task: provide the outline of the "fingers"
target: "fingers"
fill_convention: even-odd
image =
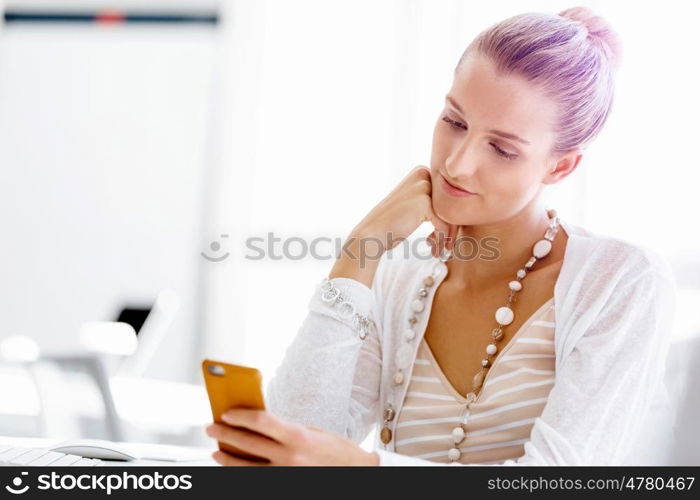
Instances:
[[[444,221],[437,216],[433,212],[429,217],[430,221],[438,232],[442,234],[443,241],[447,236],[450,232],[450,224]]]
[[[230,445],[254,455],[264,457],[270,460],[278,459],[282,454],[283,448],[279,443],[264,436],[258,435],[244,429],[240,429],[225,425],[215,423],[207,427],[206,431],[209,436],[219,441]]]
[[[294,424],[283,421],[275,415],[268,411],[264,410],[248,408],[231,408],[222,414],[222,420],[229,425],[239,427],[243,427],[267,436],[280,443],[286,443],[293,438],[298,426]]]
[[[441,255],[443,248],[450,248],[450,240],[449,238],[450,234],[454,233],[453,225],[446,222],[436,215],[432,207],[432,198],[429,198],[428,203],[428,208],[429,212],[425,217],[434,226],[435,230],[431,235],[436,243],[437,256]]]
[[[435,231],[433,231],[426,239],[427,242],[431,248],[431,255],[436,258],[437,258],[439,253],[437,249],[437,240]]]
[[[391,191],[387,197],[397,193],[409,186],[424,181],[430,182],[430,169],[423,165],[418,165],[411,170]]]
[[[431,173],[430,168],[424,165],[418,165],[411,171],[409,175],[415,176],[421,179],[425,179],[430,180],[431,178]]]
[[[427,237],[427,241],[431,248],[431,253],[434,257],[439,258],[446,248],[448,250],[453,250],[455,237],[459,226],[450,224],[450,228],[447,235],[442,235],[438,232],[434,231]]]
[[[428,180],[431,180],[431,171],[430,167],[423,165],[418,165],[416,168],[416,172],[417,171],[419,176]]]
[[[404,184],[412,184],[418,181],[431,181],[431,173],[429,168],[423,165],[419,165],[415,167],[407,174],[399,185],[400,186]]]
[[[256,462],[237,457],[227,453],[220,450],[216,450],[218,451],[213,452],[211,456],[218,463],[223,466],[270,466],[270,463],[260,462]]]
[[[454,249],[455,241],[458,235],[460,226],[456,224],[450,224],[450,229],[448,241],[448,247],[451,251],[452,250]]]

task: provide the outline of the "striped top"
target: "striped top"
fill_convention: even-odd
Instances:
[[[403,406],[398,416],[395,438],[396,452],[432,461],[449,463],[448,450],[454,446],[452,431],[462,419],[465,438],[456,446],[462,451],[458,463],[498,463],[524,455],[524,443],[528,441],[535,419],[540,416],[554,383],[555,357],[554,351],[555,313],[553,296],[529,318],[496,356],[475,402],[466,410],[466,398],[457,392],[443,373],[424,338],[420,342]],[[474,367],[475,374],[480,367]]]

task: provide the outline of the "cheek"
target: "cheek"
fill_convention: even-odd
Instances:
[[[531,197],[533,192],[537,190],[537,183],[535,178],[521,165],[498,165],[491,169],[488,175],[482,175],[480,178],[480,183],[483,187],[484,192],[493,200],[497,200],[507,205],[516,204],[523,200]]]
[[[433,156],[437,156],[443,160],[447,158],[450,154],[457,141],[456,136],[454,133],[444,127],[445,123],[439,119],[438,122],[434,128],[432,140],[432,148]]]

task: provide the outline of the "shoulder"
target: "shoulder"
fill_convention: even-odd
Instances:
[[[619,328],[634,323],[635,335],[643,335],[646,331],[649,335],[667,338],[672,327],[676,300],[676,284],[673,271],[667,259],[654,249],[618,236],[596,232],[569,224],[572,229],[569,241],[572,245],[571,261],[568,271],[567,288],[562,295],[563,324],[570,319],[578,325],[577,329],[581,334],[589,330],[594,333],[601,330],[614,332]]]
[[[584,227],[569,223],[566,227],[569,234],[569,241],[572,246],[572,259],[586,261],[579,269],[597,275],[602,279],[623,282],[634,281],[638,278],[647,277],[647,279],[665,279],[673,281],[673,271],[667,259],[654,249],[648,246],[617,236],[593,231]]]

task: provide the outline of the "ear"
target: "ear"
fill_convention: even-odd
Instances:
[[[583,155],[581,148],[575,148],[559,156],[555,159],[547,164],[548,169],[543,180],[543,184],[554,184],[560,181],[572,173],[578,165]]]

